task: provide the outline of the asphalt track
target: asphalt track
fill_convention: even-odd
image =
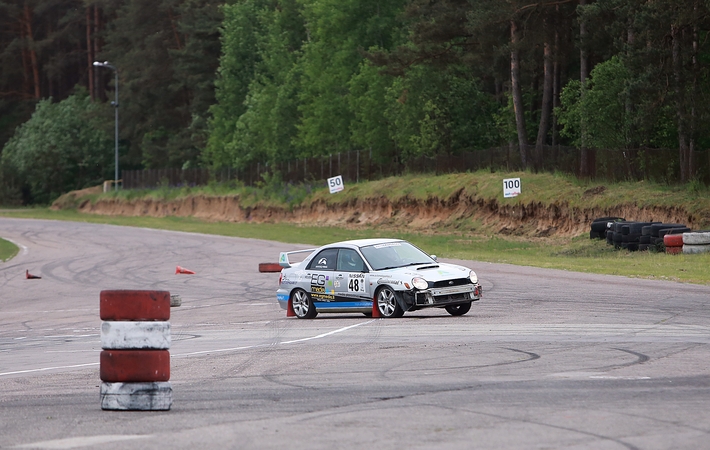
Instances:
[[[0,448],[70,449],[169,448],[299,448],[670,449],[709,449],[710,437],[710,287],[464,261],[480,274],[485,296],[463,317],[451,317],[442,309],[408,313],[400,320],[371,319],[360,315],[321,315],[310,321],[287,318],[274,299],[278,274],[259,274],[258,263],[275,261],[279,251],[307,247],[264,241],[91,224],[0,218],[0,236],[21,245],[20,255],[0,265]],[[182,296],[182,307],[172,309],[171,378],[174,402],[171,412],[102,412],[99,402],[99,292],[104,289],[161,289]],[[196,275],[175,275],[177,265],[193,270]],[[25,280],[25,270],[43,279]]]

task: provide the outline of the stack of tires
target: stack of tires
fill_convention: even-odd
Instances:
[[[655,222],[642,227],[642,234],[640,241],[639,250],[655,250],[660,252],[664,252],[664,236],[667,234],[675,234],[677,229],[679,232],[688,231],[689,229],[683,224]]]
[[[611,223],[618,221],[624,221],[625,219],[617,217],[600,217],[592,221],[590,228],[590,239],[608,239],[608,232]]]
[[[686,225],[674,223],[628,221],[618,217],[603,217],[594,220],[591,225],[590,239],[606,239],[608,245],[612,245],[617,249],[626,249],[630,251],[643,251],[652,250],[663,252],[668,247],[672,248],[668,253],[682,253],[682,234],[691,231]],[[688,251],[704,251],[706,247],[692,249]],[[666,235],[672,236],[677,235],[679,237],[669,237],[666,244],[664,240]],[[700,244],[710,246],[710,241],[708,244]],[[699,238],[704,242],[705,238]],[[706,249],[710,251],[710,247]]]
[[[683,251],[683,234],[669,234],[664,234],[663,241],[666,254],[681,254]]]
[[[640,240],[642,233],[642,228],[653,224],[650,222],[627,222],[620,225],[621,233],[621,248],[631,251],[638,251],[640,248]]]
[[[683,241],[682,252],[685,254],[694,254],[710,252],[710,231],[698,231],[696,232],[686,232],[682,234]]]

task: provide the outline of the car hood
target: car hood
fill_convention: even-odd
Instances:
[[[405,268],[393,269],[386,272],[387,276],[392,277],[401,277],[405,279],[410,279],[414,277],[420,277],[428,281],[434,282],[452,279],[463,278],[467,278],[471,269],[458,265],[443,263],[436,263],[434,264],[425,264],[418,266],[413,266]]]

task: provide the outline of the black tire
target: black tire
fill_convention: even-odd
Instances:
[[[686,225],[682,224],[672,223],[656,223],[651,225],[651,235],[654,237],[659,237],[659,230],[671,228],[686,228]]]
[[[641,236],[640,234],[636,233],[632,233],[627,235],[622,235],[622,242],[632,243],[637,242],[638,242]]]
[[[624,220],[617,217],[604,217],[600,218],[594,219],[590,226],[591,231],[603,232],[607,229],[610,222],[614,222],[620,220]]]
[[[602,239],[601,233],[596,231],[590,231],[589,236],[590,234],[590,239]]]
[[[313,303],[309,294],[305,291],[301,289],[295,289],[291,295],[291,299],[293,310],[297,317],[301,319],[314,319],[317,315],[317,311]]]
[[[400,304],[397,293],[390,286],[384,286],[379,289],[375,295],[375,299],[380,316],[386,318],[398,318],[403,316],[404,312]]]
[[[651,246],[650,244],[639,244],[638,249],[640,251],[648,251]]]
[[[622,227],[631,222],[615,222],[611,225],[613,225],[613,230],[615,233],[622,234]]]
[[[691,229],[686,227],[678,227],[674,228],[660,229],[658,232],[658,237],[662,239],[666,234],[680,234],[691,231]]]
[[[651,244],[651,239],[653,238],[649,235],[641,235],[639,239],[639,244],[643,245],[644,244]]]
[[[654,222],[636,222],[628,224],[629,229],[629,233],[627,234],[642,234],[643,227],[647,226],[651,226]]]
[[[445,306],[445,308],[448,313],[453,316],[460,316],[466,314],[470,310],[471,306],[471,302],[462,304]]]

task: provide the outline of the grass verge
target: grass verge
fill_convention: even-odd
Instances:
[[[0,216],[24,218],[75,221],[161,229],[270,240],[288,243],[296,243],[316,246],[340,240],[376,237],[395,237],[409,240],[428,252],[442,257],[558,269],[571,271],[686,282],[710,285],[710,254],[688,255],[669,255],[662,253],[615,251],[603,241],[591,240],[586,237],[530,239],[482,236],[463,233],[448,233],[418,234],[369,228],[354,230],[325,227],[302,227],[289,224],[258,224],[211,222],[190,218],[117,217],[82,214],[71,210],[57,211],[38,208],[19,211],[0,210]],[[278,255],[265,255],[265,262],[276,262]]]
[[[0,262],[6,261],[13,257],[18,253],[19,249],[15,244],[4,239],[0,238]]]

